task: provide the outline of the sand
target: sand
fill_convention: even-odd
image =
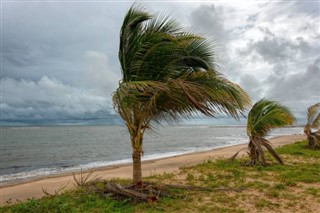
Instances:
[[[1,186],[0,191],[0,205],[4,205],[9,199],[12,203],[19,201],[24,201],[31,197],[37,199],[44,196],[43,189],[50,193],[54,193],[63,187],[66,187],[62,190],[73,189],[75,186],[72,174],[65,174],[63,175],[57,175],[20,183],[13,185]],[[228,147],[220,148],[209,151],[193,153],[177,156],[155,160],[143,161],[142,168],[143,176],[148,176],[158,174],[174,172],[178,172],[181,166],[187,166],[197,164],[209,159],[213,160],[219,158],[224,157],[228,158],[241,149],[246,147],[248,144],[242,144]],[[121,178],[132,178],[132,164],[124,164],[122,165],[112,166],[96,169],[94,174],[104,179]],[[274,138],[270,140],[273,146],[276,147],[297,141],[306,139],[306,136],[302,135],[292,135],[288,136],[282,136]],[[241,153],[244,154],[245,150]]]

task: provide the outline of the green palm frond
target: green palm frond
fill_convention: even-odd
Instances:
[[[294,122],[295,119],[293,115],[287,107],[283,106],[276,102],[263,99],[254,104],[248,115],[247,128],[247,132],[248,136],[258,136],[262,137],[266,135],[271,129],[285,126],[290,125]]]
[[[218,113],[223,113],[228,114],[238,119],[239,109],[236,107],[240,107],[243,109],[250,104],[249,98],[241,88],[221,77],[214,74],[210,75],[204,72],[195,72],[178,79],[171,79],[166,82],[154,81],[135,81],[121,84],[114,96],[114,105],[118,106],[122,105],[125,109],[131,108],[134,106],[139,106],[140,112],[145,114],[145,120],[149,120],[150,115],[155,121],[162,120],[173,121],[183,117],[191,117],[199,112],[206,115],[214,116]]]
[[[212,45],[206,39],[192,34],[180,31],[182,28],[175,22],[166,17],[162,16],[152,18],[151,16],[139,9],[131,8],[128,12],[123,24],[120,36],[120,44],[119,55],[123,76],[123,81],[162,80],[169,78],[177,78],[191,69],[208,69],[214,67]]]
[[[320,103],[317,103],[311,106],[307,109],[307,125],[311,128],[315,128],[319,125],[320,121]]]

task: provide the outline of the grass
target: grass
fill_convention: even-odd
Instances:
[[[145,178],[145,181],[160,183],[183,184],[187,185],[207,187],[217,189],[212,191],[190,191],[179,189],[172,189],[171,193],[174,197],[163,197],[155,203],[143,203],[128,199],[116,199],[94,192],[88,192],[84,187],[80,187],[76,190],[66,192],[60,195],[51,196],[47,196],[39,200],[29,200],[26,202],[0,207],[0,212],[74,212],[280,212],[284,211],[291,212],[316,212],[320,202],[320,150],[310,150],[306,148],[306,141],[301,141],[294,144],[287,145],[275,150],[284,158],[285,165],[278,165],[269,155],[268,159],[271,165],[266,167],[258,166],[253,167],[243,166],[248,159],[244,158],[231,162],[225,159],[221,159],[214,161],[207,161],[194,166],[180,168],[180,173],[166,173]],[[105,183],[100,181],[95,183],[97,188],[103,188]],[[241,189],[240,191],[228,190],[229,189]],[[129,180],[117,180],[124,183]]]

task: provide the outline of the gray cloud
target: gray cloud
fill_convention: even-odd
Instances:
[[[255,57],[255,54],[260,55],[261,59],[267,62],[272,65],[287,63],[292,61],[298,59],[305,57],[309,57],[317,54],[320,50],[320,45],[311,45],[311,43],[307,41],[302,37],[296,37],[293,41],[292,39],[280,36],[277,36],[273,33],[267,28],[257,27],[264,35],[263,40],[254,41],[250,40],[247,44],[247,47],[243,50],[239,50],[239,54],[244,55],[251,55],[251,57]]]
[[[266,96],[275,99],[280,100],[283,102],[287,103],[298,111],[303,112],[311,105],[315,103],[320,101],[320,65],[320,59],[319,57],[312,63],[307,66],[304,72],[294,74],[285,76],[272,75],[266,80],[266,84],[270,85],[270,88],[266,92]]]
[[[240,80],[240,84],[243,88],[244,89],[248,92],[253,100],[259,100],[262,96],[263,98],[263,89],[261,86],[262,83],[253,75],[249,74],[245,74],[241,76]]]
[[[2,120],[22,122],[26,120],[67,119],[111,119],[109,114],[114,114],[110,96],[117,86],[121,75],[118,57],[119,31],[124,14],[131,4],[130,2],[13,2],[2,2],[2,58],[1,91],[2,99],[0,104]],[[315,3],[309,2],[241,2],[211,3],[199,2],[186,4],[182,7],[181,3],[165,1],[167,2],[146,2],[146,8],[152,12],[166,12],[190,29],[216,39],[218,60],[223,60],[224,73],[228,79],[240,84],[252,97],[254,101],[264,97],[275,99],[290,106],[297,115],[304,117],[305,108],[319,99],[318,87],[320,45],[318,41],[320,36],[318,24],[320,20],[319,9]]]
[[[218,6],[218,7],[213,4],[209,5],[202,5],[200,6],[196,9],[191,12],[190,16],[190,20],[191,26],[197,30],[198,32],[202,32],[213,37],[214,39],[223,44],[224,42],[228,41],[228,34],[224,26],[224,21],[223,17],[224,13],[224,10],[222,6]]]
[[[294,8],[295,12],[299,13],[304,14],[315,16],[319,16],[320,10],[320,6],[318,1],[296,1],[293,8]]]
[[[122,19],[122,15],[126,9],[125,4],[103,3],[85,3],[81,4],[73,3],[21,3],[10,3],[4,4],[3,25],[3,45],[2,49],[3,55],[3,76],[18,78],[25,78],[34,80],[38,80],[44,75],[50,76],[58,79],[63,76],[63,80],[73,85],[77,85],[79,73],[83,66],[83,55],[88,51],[94,51],[107,53],[110,63],[110,68],[120,75],[119,68],[117,61],[117,54],[119,29]],[[114,6],[114,10],[107,9]]]
[[[26,119],[30,118],[35,119],[61,119],[75,117],[94,117],[97,111],[104,111],[106,115],[112,112],[108,106],[110,106],[110,97],[96,95],[89,90],[85,90],[69,86],[62,83],[61,81],[44,76],[39,81],[21,80],[17,80],[10,78],[5,78],[1,79],[2,90],[1,92],[3,95],[1,109],[3,113],[2,119],[6,120],[21,119]]]

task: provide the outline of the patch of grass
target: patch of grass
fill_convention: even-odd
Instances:
[[[190,174],[187,174],[186,180],[189,181],[193,181],[195,179],[193,174],[189,173]]]
[[[312,187],[305,189],[305,193],[308,194],[312,195],[313,196],[319,196],[320,194],[320,188],[315,188]]]
[[[280,195],[279,191],[272,189],[270,190],[266,193],[267,196],[275,198],[278,198]]]
[[[270,209],[274,209],[275,207],[279,207],[280,204],[271,202],[270,200],[262,199],[264,198],[260,198],[256,200],[255,203],[255,207],[260,210],[266,208]]]
[[[279,155],[284,154],[296,156],[307,158],[320,158],[320,151],[317,150],[313,150],[307,147],[307,141],[305,140],[303,141],[299,141],[293,144],[290,144],[277,148],[276,151]]]
[[[124,202],[120,202],[109,198],[104,198],[96,194],[92,193],[86,193],[82,190],[76,190],[78,191],[69,192],[53,197],[45,197],[39,200],[32,199],[26,202],[6,207],[0,208],[0,212],[6,212],[10,213],[13,212],[17,213],[40,212],[59,212],[63,213],[76,212],[100,212],[102,208],[107,212],[133,212],[133,206],[129,204]]]
[[[286,188],[286,186],[284,184],[278,183],[276,184],[275,184],[273,188],[277,190],[282,190]]]

